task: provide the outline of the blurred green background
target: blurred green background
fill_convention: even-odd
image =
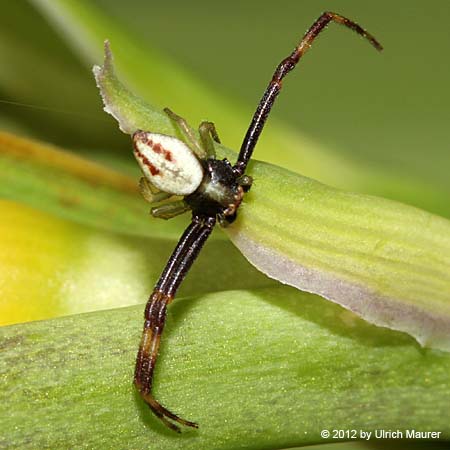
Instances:
[[[393,179],[407,176],[447,196],[450,192],[448,169],[450,165],[449,88],[450,4],[445,1],[376,2],[340,1],[335,2],[277,1],[182,2],[128,1],[96,0],[90,3],[125,30],[127,34],[177,64],[235,107],[243,110],[248,118],[229,129],[221,123],[220,113],[213,116],[190,92],[173,92],[173,99],[166,93],[161,107],[174,107],[181,101],[195,105],[195,112],[187,116],[192,125],[205,118],[214,120],[226,145],[238,149],[251,115],[277,63],[288,54],[304,32],[323,10],[332,9],[357,21],[375,35],[385,47],[385,51],[379,55],[365,42],[341,27],[333,24],[321,37],[296,71],[289,76],[273,112],[272,122],[276,118],[320,144],[338,160],[349,161],[364,170],[386,174]],[[17,2],[4,1],[0,23],[0,96],[1,100],[36,105],[32,108],[0,103],[0,126],[100,158],[102,152],[115,150],[118,160],[132,161],[127,138],[119,132],[115,122],[104,114],[91,72],[89,59],[68,44],[35,6],[53,2],[38,1],[30,3],[22,0]],[[447,211],[431,203],[405,199],[441,214],[449,215]],[[275,147],[269,160],[278,163],[279,153]],[[370,187],[362,186],[361,190],[371,192]],[[396,197],[387,189],[386,196]],[[98,58],[102,54],[99,40]]]

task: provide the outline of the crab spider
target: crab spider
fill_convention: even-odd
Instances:
[[[336,13],[325,12],[311,26],[293,52],[278,65],[252,119],[242,144],[236,163],[232,165],[227,159],[215,160],[215,143],[220,143],[214,124],[205,121],[201,124],[198,131],[200,140],[185,120],[168,109],[164,110],[183,135],[185,143],[171,136],[139,130],[133,134],[134,153],[144,175],[140,183],[140,189],[144,198],[153,205],[151,212],[154,217],[169,219],[191,209],[192,213],[191,222],[181,237],[153,291],[146,306],[144,328],[137,357],[134,382],[141,396],[158,418],[173,431],[181,432],[177,424],[197,428],[197,424],[181,418],[161,405],[152,395],[153,375],[166,316],[166,309],[217,222],[223,227],[233,222],[244,195],[251,188],[252,178],[244,173],[273,104],[281,89],[283,79],[296,65],[318,35],[332,20],[353,30],[365,38],[379,51],[382,47],[375,38],[354,22]]]

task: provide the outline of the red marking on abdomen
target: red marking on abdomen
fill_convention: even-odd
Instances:
[[[158,169],[147,160],[146,159],[145,163],[149,168],[150,171],[153,176],[158,175],[160,172],[160,170]]]
[[[162,172],[150,162],[142,153],[138,148],[136,144],[134,147],[135,152],[137,156],[149,170],[152,176],[158,175],[163,176],[159,174]]]
[[[160,154],[164,151],[164,150],[160,143],[153,145],[154,144],[149,142],[150,145],[155,153]]]
[[[162,154],[167,161],[171,161],[173,160],[172,153],[168,150],[163,147],[160,143],[153,145],[153,143],[152,141],[148,141],[149,144],[154,151],[154,152],[158,154]]]

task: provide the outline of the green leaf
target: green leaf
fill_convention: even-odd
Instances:
[[[423,345],[450,351],[450,221],[406,205],[374,197],[343,192],[272,165],[254,162],[249,171],[255,182],[241,209],[237,223],[226,229],[233,241],[253,265],[271,277],[300,289],[319,294],[346,307],[372,323],[409,333]],[[139,128],[167,134],[167,118],[163,116],[128,92],[115,75],[109,45],[105,46],[105,65],[93,69],[107,110],[117,119],[122,130],[131,133]],[[235,157],[229,150],[226,154],[232,161]]]
[[[250,170],[255,182],[235,224],[226,230],[232,240],[253,265],[272,278],[306,291],[318,294],[351,310],[371,323],[409,333],[425,346],[450,351],[450,221],[413,207],[385,199],[341,191],[277,167],[263,163],[255,163]]]
[[[171,449],[228,448],[284,448],[323,441],[319,434],[321,429],[399,429],[434,430],[442,432],[441,438],[450,438],[448,417],[450,356],[436,351],[420,349],[414,341],[405,335],[369,325],[338,306],[314,296],[286,287],[262,290],[222,292],[178,301],[171,306],[155,379],[155,394],[172,410],[200,423],[200,430],[187,430],[180,436],[165,428],[133,391],[131,383],[134,358],[139,340],[142,317],[142,307],[126,308],[1,328],[1,375],[3,382],[0,398],[0,412],[2,416],[2,444],[8,448],[148,448]]]
[[[138,129],[147,129],[148,124],[153,124],[162,134],[175,133],[175,128],[168,117],[148,107],[145,101],[131,92],[117,77],[115,72],[112,54],[109,41],[105,41],[104,46],[104,62],[102,66],[94,65],[93,72],[102,97],[105,111],[116,119],[122,132],[132,135]]]

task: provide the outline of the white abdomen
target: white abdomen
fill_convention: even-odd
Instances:
[[[138,131],[133,134],[134,154],[140,166],[145,177],[157,188],[162,191],[176,195],[188,195],[194,192],[200,184],[203,178],[203,168],[195,155],[185,143],[174,137],[155,133]]]

